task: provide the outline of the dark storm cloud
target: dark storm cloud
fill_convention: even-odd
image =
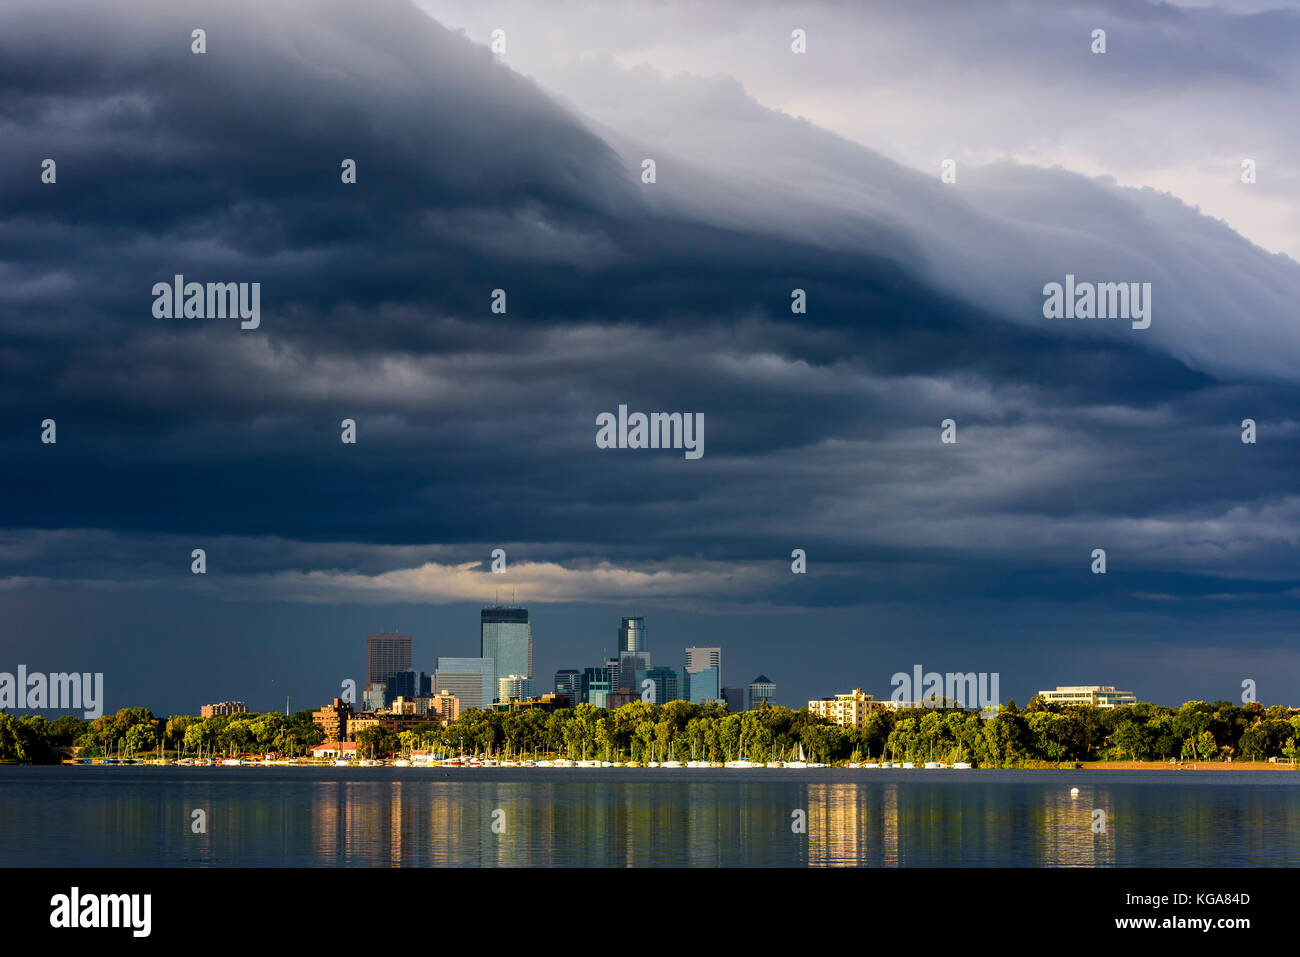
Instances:
[[[96,5],[6,11],[0,36],[0,131],[11,146],[0,161],[0,360],[5,494],[0,569],[7,576],[162,582],[196,537],[212,538],[223,576],[193,587],[318,600],[449,600],[488,546],[511,543],[541,599],[629,596],[810,605],[964,596],[1088,598],[1099,586],[1085,571],[1092,547],[1108,547],[1117,573],[1102,592],[1120,603],[1140,594],[1205,595],[1248,587],[1280,597],[1295,577],[1296,387],[1278,378],[1297,353],[1294,322],[1280,307],[1300,285],[1295,270],[1168,198],[1138,195],[1057,171],[993,168],[957,196],[863,149],[762,109],[724,80],[703,93],[736,156],[756,158],[745,176],[728,179],[702,154],[661,152],[660,184],[641,186],[636,140],[602,137],[485,51],[400,3],[153,6],[130,22]],[[1160,285],[1151,335],[1045,324],[1039,287],[1071,270],[1118,268],[1137,258]],[[262,328],[242,333],[235,321],[154,320],[150,286],[179,272],[194,280],[262,282]],[[706,456],[596,450],[595,416],[617,407],[706,413]],[[791,547],[805,547],[830,569],[808,586],[787,574]],[[1241,446],[1239,421],[1260,420],[1261,445]],[[42,418],[59,420],[58,446],[36,443]],[[938,444],[939,421],[959,420],[958,446]],[[489,315],[489,292],[507,289],[510,316]],[[58,185],[37,181],[44,156],[59,159]],[[810,314],[789,314],[793,287],[809,291]],[[359,445],[338,442],[342,418],[358,420]],[[192,27],[208,30],[208,54],[188,52]],[[358,160],[358,185],[338,182],[343,157]]]

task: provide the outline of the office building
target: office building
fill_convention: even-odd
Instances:
[[[412,663],[412,640],[410,636],[393,633],[378,634],[367,637],[367,652],[366,685],[377,684],[385,684],[390,677],[399,672],[410,668]]]
[[[473,658],[453,657],[438,657],[433,683],[440,689],[447,689],[459,699],[461,712],[474,708],[485,709],[490,707],[496,697],[497,683],[494,659],[486,657]]]
[[[408,698],[426,697],[432,692],[432,677],[424,672],[418,672],[412,669],[406,669],[395,674],[388,679],[386,686],[386,703],[390,705],[394,699],[400,696]]]
[[[388,704],[388,682],[377,682],[368,685],[363,689],[361,707],[361,712],[376,712],[384,709]]]
[[[722,697],[729,711],[736,712],[743,712],[745,709],[745,692],[743,688],[733,687],[727,687],[722,689]]]
[[[688,692],[686,685],[687,676],[675,669],[666,667],[658,667],[646,670],[645,676],[654,682],[654,690],[653,703],[661,705],[671,701],[684,700]]]
[[[533,642],[528,610],[520,607],[494,606],[481,609],[481,658],[493,659],[495,676],[519,675],[529,678],[533,678]]]
[[[568,707],[574,707],[583,700],[582,695],[582,673],[574,669],[561,669],[555,673],[554,693],[564,695],[568,702]]]
[[[752,710],[758,708],[765,702],[769,704],[775,704],[776,685],[764,675],[760,675],[751,682],[748,687],[748,708]]]
[[[619,641],[618,650],[621,652],[625,651],[636,652],[648,650],[647,636],[644,617],[623,617],[619,632]]]
[[[651,660],[648,648],[644,617],[622,617],[618,635],[618,649],[616,653],[616,666],[611,667],[611,690],[629,693],[638,700],[642,691],[642,682],[651,666]]]
[[[717,666],[711,666],[704,669],[686,674],[689,682],[689,700],[698,704],[718,701],[720,697],[719,676],[719,670]]]
[[[602,709],[607,707],[607,699],[612,690],[609,669],[605,667],[588,667],[583,670],[581,677],[580,701],[591,703],[597,707]]]
[[[496,698],[497,702],[523,701],[534,697],[533,680],[525,675],[510,675],[497,678],[497,691]]]
[[[642,683],[651,667],[650,653],[646,651],[620,651],[618,665],[618,684],[616,690],[629,693],[639,699],[642,689]]]
[[[721,647],[687,647],[685,651],[685,670],[689,673],[702,671],[710,667],[717,667],[720,685],[722,680],[721,667]]]
[[[1111,709],[1122,706],[1136,704],[1137,700],[1133,693],[1125,691],[1117,691],[1114,686],[1059,686],[1053,690],[1042,690],[1037,693],[1050,704],[1066,706],[1073,705],[1089,705],[1104,709]]]
[[[845,728],[861,729],[875,702],[874,695],[865,694],[860,687],[847,694],[838,694],[832,697],[808,701],[808,708],[810,712]]]

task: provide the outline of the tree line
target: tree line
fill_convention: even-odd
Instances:
[[[676,701],[661,705],[637,702],[606,711],[588,703],[547,713],[539,710],[503,711],[468,709],[447,726],[431,721],[399,733],[372,726],[357,734],[359,752],[383,758],[423,748],[444,754],[548,756],[619,761],[785,761],[802,751],[807,760],[819,762],[898,760],[968,761],[984,767],[1018,767],[1075,761],[1184,760],[1207,761],[1300,758],[1300,712],[1277,706],[1190,701],[1175,709],[1146,702],[1115,709],[1051,705],[1037,696],[1022,710],[1012,700],[990,719],[962,709],[871,710],[860,728],[841,728],[803,709],[768,706],[738,714],[721,705]],[[250,713],[206,718],[182,715],[160,718],[145,708],[124,708],[89,722],[77,717],[12,716],[0,712],[0,760],[40,763],[58,761],[60,747],[78,747],[78,757],[264,753],[301,756],[325,737],[307,709],[291,715]]]

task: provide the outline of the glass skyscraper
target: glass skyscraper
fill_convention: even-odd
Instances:
[[[639,652],[648,650],[645,622],[644,617],[623,617],[619,633],[619,651]]]
[[[720,700],[719,675],[718,666],[712,666],[695,672],[688,672],[690,701],[699,704]]]
[[[686,681],[690,676],[673,668],[663,667],[647,669],[644,676],[654,681],[654,694],[653,703],[661,705],[672,701],[685,699],[687,695]]]
[[[448,690],[460,700],[460,708],[462,712],[471,708],[490,708],[497,693],[497,680],[493,660],[489,658],[472,658],[438,657],[433,686],[439,691]]]
[[[636,696],[642,693],[641,683],[652,666],[644,617],[622,617],[619,632],[617,689],[626,689]]]
[[[494,671],[497,676],[518,675],[533,678],[533,644],[528,610],[524,608],[494,606],[481,609],[481,658],[491,658],[495,662]]]

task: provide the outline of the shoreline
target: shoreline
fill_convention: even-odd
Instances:
[[[1264,761],[1218,762],[1209,761],[1172,763],[1167,761],[1084,761],[1016,767],[977,766],[967,770],[1030,771],[1087,771],[1092,770],[1133,771],[1296,771],[1297,765]],[[477,764],[434,761],[413,763],[404,767],[422,768],[506,769],[539,767],[544,770],[555,766],[548,762],[541,765],[494,762],[482,765]],[[244,761],[238,765],[203,765],[199,767],[302,767],[311,768],[340,767],[332,761],[299,760],[293,761]],[[91,765],[72,759],[50,765],[28,765],[24,766],[141,767],[176,766],[170,761],[148,761],[106,764],[97,759]],[[640,770],[698,770],[707,767],[648,768],[644,765],[621,763],[614,765],[592,764],[584,767],[575,763],[571,765],[558,765],[559,769],[587,770],[609,768]],[[856,771],[868,772],[878,770],[955,770],[949,766],[937,769],[895,767],[891,769],[824,766],[809,770]],[[403,767],[388,760],[378,760],[375,764],[347,763],[343,768]],[[22,766],[23,762],[0,762]]]

